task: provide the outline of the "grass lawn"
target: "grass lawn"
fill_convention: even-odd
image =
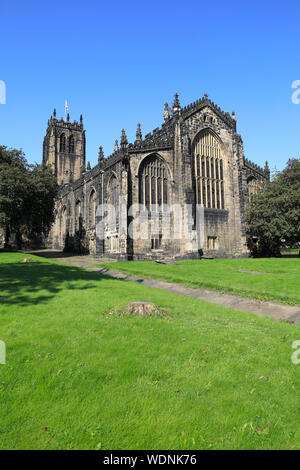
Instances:
[[[0,253],[0,339],[6,342],[8,363],[0,366],[0,449],[300,449],[300,367],[291,363],[292,341],[300,339],[300,327],[244,313],[124,281],[110,279],[95,273],[28,255],[30,263],[21,263],[24,255],[17,253]],[[129,301],[153,301],[170,312],[170,316],[149,318],[110,314],[115,308],[122,309]],[[195,272],[197,264],[185,263],[184,268]],[[228,261],[228,271],[232,269],[233,262]],[[297,269],[290,263],[291,274]]]
[[[288,254],[297,255],[299,253],[300,249],[300,248],[290,248],[286,249],[281,249],[281,254],[286,255],[284,254]]]
[[[300,305],[300,258],[269,258],[267,259],[243,259],[221,260],[192,260],[182,261],[178,264],[170,265],[158,264],[152,261],[122,262],[105,264],[108,268],[128,274],[183,284],[190,287],[199,287],[228,292],[237,295],[265,300],[270,300],[295,305]],[[254,274],[250,272],[240,272],[240,270],[260,272],[262,274]]]

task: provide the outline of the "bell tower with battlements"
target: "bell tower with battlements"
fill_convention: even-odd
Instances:
[[[70,183],[77,180],[81,177],[83,168],[85,168],[85,161],[86,143],[85,132],[83,125],[82,114],[80,117],[80,122],[75,121],[70,123],[69,113],[66,120],[56,118],[56,111],[55,108],[53,114],[49,120],[43,143],[43,164],[52,167],[59,185]]]

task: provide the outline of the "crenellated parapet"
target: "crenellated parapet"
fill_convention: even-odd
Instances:
[[[79,131],[84,129],[82,121],[81,123],[76,120],[73,121],[73,122],[66,120],[65,121],[62,117],[60,120],[57,120],[56,118],[51,117],[48,121],[48,127],[54,126],[57,128],[61,128],[65,129],[66,128],[72,130],[77,130]]]
[[[161,128],[156,128],[151,132],[145,135],[144,139],[137,141],[133,144],[128,145],[128,153],[134,153],[136,152],[168,149],[173,147],[174,133],[174,127],[173,123],[166,122],[162,124]]]
[[[265,179],[267,175],[264,169],[255,163],[244,157],[244,164],[245,168],[257,175]]]

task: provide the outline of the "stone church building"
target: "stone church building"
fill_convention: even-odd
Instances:
[[[195,207],[197,203],[204,208],[201,248],[206,256],[219,257],[241,257],[248,253],[243,222],[243,213],[249,197],[270,177],[267,161],[264,170],[244,157],[242,137],[237,133],[235,113],[224,112],[205,95],[201,99],[182,108],[176,93],[172,109],[165,103],[162,126],[144,136],[138,123],[135,143],[128,143],[124,129],[119,144],[115,141],[114,152],[104,159],[103,148],[99,147],[98,163],[93,169],[86,162],[86,141],[83,120],[71,122],[68,115],[66,120],[56,118],[56,110],[49,120],[43,147],[43,163],[52,167],[60,186],[55,212],[55,220],[49,236],[49,245],[54,248],[76,251],[125,259],[196,258],[200,254],[190,239],[176,236],[176,227],[172,226],[167,239],[162,232],[161,225],[164,215],[164,204]],[[134,217],[139,216],[147,223],[152,224],[150,215],[155,215],[158,229],[148,237],[136,239],[130,237],[127,230]],[[103,222],[103,237],[99,238],[95,232],[99,217],[97,207],[102,204],[110,204],[115,207],[116,223],[104,223],[105,213],[101,213],[100,218]],[[132,215],[129,210],[123,216],[119,206],[120,197],[128,209],[134,204],[140,204],[140,211]],[[194,222],[191,228],[194,238],[198,237]]]

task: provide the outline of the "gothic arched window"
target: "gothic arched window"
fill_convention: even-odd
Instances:
[[[75,146],[74,143],[74,138],[72,134],[69,138],[69,153],[74,153]]]
[[[71,229],[72,231],[72,225],[71,208],[71,204],[69,200],[67,204],[66,215],[67,220],[66,225],[66,229],[68,233]]]
[[[116,228],[117,223],[118,225],[119,215],[119,186],[118,181],[115,175],[113,174],[110,179],[108,184],[107,191],[108,197],[107,195],[108,211],[108,223],[111,230],[117,229]]]
[[[67,219],[66,214],[66,208],[65,205],[62,209],[61,214],[60,234],[60,242],[61,244],[64,242],[64,238],[66,234],[66,223]]]
[[[89,198],[89,226],[94,226],[95,224],[96,205],[96,195],[95,190],[92,190],[92,191]]]
[[[75,208],[75,226],[76,230],[78,230],[80,229],[81,221],[81,202],[79,199],[76,203]]]
[[[257,193],[259,190],[259,183],[255,177],[254,176],[250,176],[247,181],[248,192],[248,196],[250,197],[253,195],[257,194]]]
[[[146,210],[153,211],[162,210],[161,206],[164,204],[168,204],[168,174],[167,169],[162,159],[155,155],[148,157],[142,162],[139,172],[139,202]]]
[[[60,152],[65,152],[66,150],[66,139],[65,134],[61,134],[60,139]]]
[[[194,142],[193,163],[196,197],[196,203],[202,205],[206,208],[224,209],[224,170],[221,147],[219,140],[208,130],[206,130],[199,134]]]

